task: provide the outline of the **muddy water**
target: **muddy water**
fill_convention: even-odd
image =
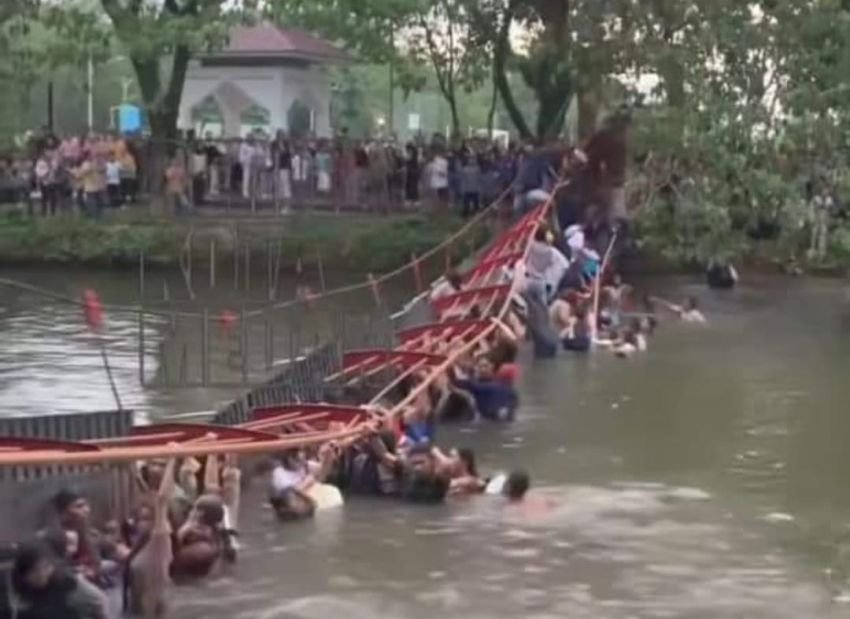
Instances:
[[[475,446],[485,472],[521,466],[532,472],[538,494],[548,496],[550,508],[532,513],[516,512],[489,498],[425,508],[370,501],[351,501],[341,512],[321,514],[314,522],[280,526],[261,505],[262,487],[251,490],[246,497],[240,563],[203,587],[176,590],[176,618],[263,617],[425,618],[438,616],[497,617],[784,619],[850,617],[847,577],[850,572],[850,494],[845,476],[850,467],[850,379],[850,303],[838,282],[765,279],[728,294],[714,294],[682,281],[654,282],[654,288],[675,295],[698,290],[712,323],[705,330],[664,323],[644,356],[626,362],[603,355],[524,363],[521,414],[513,427],[476,426],[441,429],[441,443]],[[87,335],[59,308],[29,295],[0,294],[0,414],[109,408],[111,398]],[[110,330],[110,351],[124,398],[151,417],[207,408],[229,394],[202,390],[160,391],[137,388],[133,324]],[[98,281],[114,297],[133,294],[126,281]]]

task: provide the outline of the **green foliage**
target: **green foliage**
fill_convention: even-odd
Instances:
[[[263,225],[252,230],[250,225],[240,226],[240,240],[264,251],[269,241],[282,241],[281,256],[287,263],[320,253],[327,268],[379,273],[390,271],[407,262],[412,252],[422,254],[440,243],[463,223],[456,217],[439,218],[418,216],[386,217],[335,216],[322,214],[305,214],[283,224]],[[139,215],[123,215],[99,222],[80,218],[30,218],[19,215],[0,216],[0,261],[4,262],[108,265],[135,261],[141,251],[152,262],[167,265],[176,265],[183,250],[190,223]],[[202,241],[206,233],[219,239],[219,255],[224,259],[228,251],[226,243],[232,232],[229,226],[195,221],[193,225],[199,259],[206,259],[207,245]]]

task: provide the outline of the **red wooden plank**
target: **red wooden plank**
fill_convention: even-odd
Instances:
[[[436,338],[444,336],[450,337],[454,337],[471,329],[470,335],[473,336],[487,327],[490,323],[486,320],[468,320],[452,320],[444,322],[434,323],[420,326],[401,331],[397,335],[398,339],[404,344],[421,338],[426,335],[432,338]]]
[[[424,360],[424,365],[439,365],[445,361],[445,357],[434,354],[414,351],[369,349],[370,350],[355,350],[344,353],[343,360],[343,368],[346,369],[363,363],[360,369],[365,372],[378,366],[391,364],[406,369]],[[375,362],[364,363],[368,360],[375,358]]]
[[[76,452],[99,451],[97,446],[85,443],[42,438],[28,437],[12,437],[0,436],[0,450],[7,452],[18,451],[39,451],[48,450],[53,451]]]
[[[511,284],[500,284],[502,285],[487,286],[462,290],[455,294],[440,298],[432,302],[433,308],[440,314],[453,307],[457,308],[461,308],[466,306],[473,302],[488,302],[495,296],[499,298],[506,296],[511,292]]]
[[[295,413],[299,413],[305,416],[321,413],[326,415],[320,422],[314,421],[308,422],[313,426],[321,425],[325,426],[333,422],[351,423],[353,421],[366,421],[369,416],[369,412],[360,407],[313,403],[294,404],[256,408],[251,411],[251,416],[254,421],[271,419],[280,416],[287,416]]]

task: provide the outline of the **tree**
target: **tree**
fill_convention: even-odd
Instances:
[[[440,91],[450,108],[453,134],[458,137],[461,133],[461,121],[458,111],[458,97],[461,91],[469,93],[481,86],[487,75],[486,47],[475,44],[469,15],[462,0],[435,0],[431,2],[423,2],[414,7],[410,19],[409,34],[407,38],[407,52],[412,60],[423,60],[431,64]]]
[[[420,70],[423,64],[430,65],[441,94],[449,106],[453,131],[460,134],[462,123],[457,102],[461,94],[468,93],[481,85],[487,77],[487,50],[474,44],[469,23],[470,16],[466,0],[332,0],[328,2],[315,2],[311,0],[273,0],[265,4],[268,14],[277,22],[289,25],[296,24],[319,32],[327,38],[341,42],[358,54],[360,60],[369,63],[388,63],[392,65],[399,86],[406,92],[419,91],[427,83]]]
[[[101,12],[85,4],[71,3],[58,3],[46,6],[47,22],[60,36],[61,41],[76,42],[84,47],[89,46],[99,31],[114,38],[114,46],[127,55],[133,67],[152,137],[151,163],[155,168],[149,171],[149,177],[160,183],[165,159],[177,136],[177,122],[181,97],[189,63],[194,53],[212,49],[225,43],[230,27],[246,15],[242,5],[224,0],[98,0]]]

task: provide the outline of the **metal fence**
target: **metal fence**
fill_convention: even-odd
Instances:
[[[128,517],[132,502],[134,489],[132,472],[128,466],[115,464],[103,466],[71,466],[7,467],[0,468],[0,544],[20,539],[22,531],[33,532],[47,525],[52,515],[50,500],[60,489],[72,487],[90,500],[96,521],[103,522],[108,519]],[[133,423],[133,412],[128,410],[34,417],[10,417],[0,419],[0,436],[31,437],[70,441],[79,441],[128,435]]]
[[[304,272],[293,281],[297,297],[277,303],[246,301],[251,291],[268,287],[270,299],[278,295],[280,276],[273,253],[266,255],[266,270],[255,274],[254,287],[248,280],[249,266],[242,268],[240,277],[234,276],[233,286],[241,295],[240,306],[233,307],[222,301],[209,301],[220,297],[215,290],[216,283],[226,288],[230,282],[201,276],[207,267],[196,262],[193,268],[194,275],[184,272],[185,293],[182,301],[174,301],[175,291],[164,293],[160,301],[152,301],[150,291],[156,292],[153,276],[140,289],[140,296],[146,293],[145,306],[137,310],[140,377],[144,384],[172,387],[258,385],[272,376],[280,364],[303,356],[329,342],[336,342],[344,349],[391,346],[393,331],[398,329],[400,320],[410,321],[414,311],[421,314],[420,321],[431,318],[427,304],[420,302],[399,313],[445,271],[471,256],[505,225],[498,205],[465,226],[445,242],[389,273],[375,277],[369,275],[349,285],[327,290],[322,264],[304,264]],[[151,357],[156,358],[156,369],[150,372],[145,360]]]

